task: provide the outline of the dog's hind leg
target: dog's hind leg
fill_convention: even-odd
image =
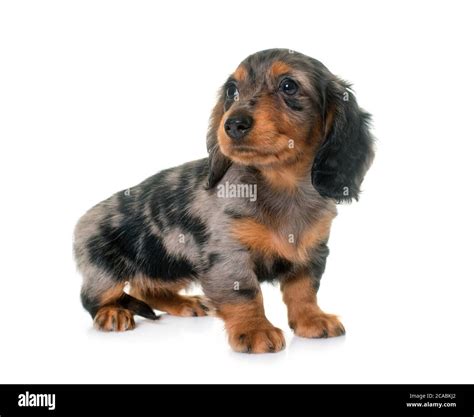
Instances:
[[[85,282],[81,291],[81,300],[84,307],[91,315],[94,321],[94,325],[97,329],[105,331],[124,331],[133,329],[135,326],[134,315],[139,315],[149,319],[155,320],[159,317],[154,312],[151,307],[144,302],[135,298],[124,292],[125,283],[120,283],[112,285],[105,289],[97,286],[92,287]]]
[[[165,283],[159,282],[149,282],[145,285],[141,285],[135,281],[131,283],[130,295],[144,301],[148,305],[155,309],[166,312],[171,315],[184,317],[201,316],[207,316],[214,310],[209,301],[205,297],[197,295],[193,296],[179,294],[179,291],[187,287],[188,282]]]

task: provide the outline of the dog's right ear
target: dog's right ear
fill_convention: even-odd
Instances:
[[[220,181],[232,163],[230,159],[225,156],[221,151],[219,145],[217,135],[220,123],[224,113],[224,88],[221,88],[218,95],[218,100],[211,114],[207,136],[207,148],[209,156],[208,158],[209,170],[207,186],[207,189],[211,189]]]

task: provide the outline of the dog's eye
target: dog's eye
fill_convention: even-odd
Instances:
[[[226,90],[226,97],[229,99],[234,100],[238,97],[239,93],[238,89],[237,88],[234,84],[230,85],[229,85]]]
[[[298,90],[298,86],[294,80],[287,78],[281,82],[280,87],[281,91],[288,95],[295,95]]]

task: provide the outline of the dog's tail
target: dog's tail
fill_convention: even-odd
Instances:
[[[156,320],[160,318],[160,316],[155,314],[153,310],[149,305],[142,301],[133,297],[128,294],[124,292],[121,297],[117,300],[117,304],[121,307],[128,310],[132,311],[136,315],[152,320]]]

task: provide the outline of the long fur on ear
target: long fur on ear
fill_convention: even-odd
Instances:
[[[336,79],[330,81],[326,88],[325,101],[325,113],[324,140],[316,155],[312,168],[312,184],[322,196],[334,199],[338,202],[350,202],[354,199],[358,200],[361,184],[367,171],[371,164],[374,156],[373,144],[374,140],[369,130],[370,114],[360,109],[353,93],[349,90],[350,86],[341,80]]]
[[[207,148],[209,156],[208,158],[209,162],[209,170],[207,188],[210,189],[216,185],[224,175],[232,163],[230,159],[225,156],[220,150],[217,137],[217,133],[221,119],[224,113],[223,92],[221,88],[218,100],[211,114],[207,136]]]

